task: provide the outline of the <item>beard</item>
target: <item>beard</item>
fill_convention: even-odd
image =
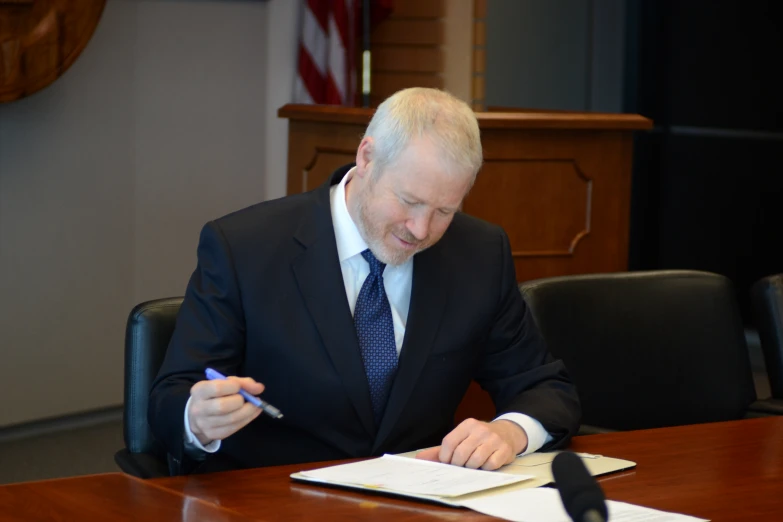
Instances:
[[[367,203],[370,198],[363,197],[358,200],[358,211],[359,219],[356,225],[369,248],[378,260],[388,265],[397,266],[406,262],[414,255],[428,248],[433,244],[429,236],[423,240],[419,240],[402,225],[396,228],[386,227],[379,224]],[[393,234],[398,238],[415,246],[414,249],[395,248],[385,243],[384,239],[388,234]]]

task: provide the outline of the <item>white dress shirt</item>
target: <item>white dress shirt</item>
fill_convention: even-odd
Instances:
[[[360,254],[368,247],[348,212],[346,202],[345,187],[353,175],[355,167],[347,173],[339,184],[330,189],[331,212],[339,260],[348,301],[352,316],[362,286],[370,271],[369,264]],[[413,271],[413,257],[398,266],[387,265],[383,273],[384,286],[391,308],[397,353],[398,357],[402,348],[410,302]],[[539,449],[552,438],[538,421],[527,415],[519,413],[507,413],[494,420],[510,420],[519,425],[527,434],[528,444],[523,454],[531,453]],[[193,435],[189,425],[187,413],[190,403],[189,398],[185,411],[186,449],[196,449],[212,453],[219,449],[221,441],[217,440],[204,446]]]

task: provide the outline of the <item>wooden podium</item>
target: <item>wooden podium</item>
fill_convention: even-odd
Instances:
[[[464,212],[503,226],[510,239],[518,281],[569,274],[627,271],[632,155],[632,131],[652,128],[652,121],[638,115],[561,112],[517,111],[477,113],[484,152],[484,164],[463,207]],[[279,110],[278,116],[289,120],[288,194],[310,190],[325,182],[335,168],[354,161],[357,147],[373,113],[372,109],[288,104]],[[457,420],[472,417],[487,419],[494,415],[494,409],[487,395],[474,383],[458,411]]]

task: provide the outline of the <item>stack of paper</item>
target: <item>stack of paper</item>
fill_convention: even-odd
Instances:
[[[433,501],[456,507],[466,507],[485,514],[518,522],[571,522],[563,507],[557,490],[551,488],[529,487],[551,482],[550,464],[554,454],[536,454],[518,458],[514,464],[504,467],[509,473],[474,470],[446,464],[413,459],[408,456],[383,455],[383,457],[292,474],[292,478],[298,480],[394,494]],[[688,516],[665,512],[620,502],[607,501],[611,522],[695,522],[705,520]],[[593,463],[592,473],[598,474],[609,469],[626,469],[636,464],[632,462],[591,455],[579,455]],[[528,470],[531,474],[519,474],[523,470]],[[603,465],[594,464],[603,460]]]
[[[519,489],[492,495],[477,497],[459,502],[460,505],[485,514],[517,522],[571,522],[570,518],[564,509],[557,490],[550,488],[535,488],[533,489]],[[666,512],[634,505],[610,500],[607,504],[610,522],[706,522],[705,520],[684,515]]]
[[[384,457],[293,474],[292,478],[328,484],[375,490],[435,500],[451,505],[457,505],[449,499],[469,494],[518,483],[534,477],[527,475],[514,475],[502,473],[468,469],[451,465],[385,454]]]

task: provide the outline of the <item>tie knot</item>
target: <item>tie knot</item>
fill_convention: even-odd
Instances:
[[[378,260],[370,250],[371,249],[365,249],[361,254],[368,263],[370,268],[370,274],[376,276],[381,276],[385,268],[386,264]]]

